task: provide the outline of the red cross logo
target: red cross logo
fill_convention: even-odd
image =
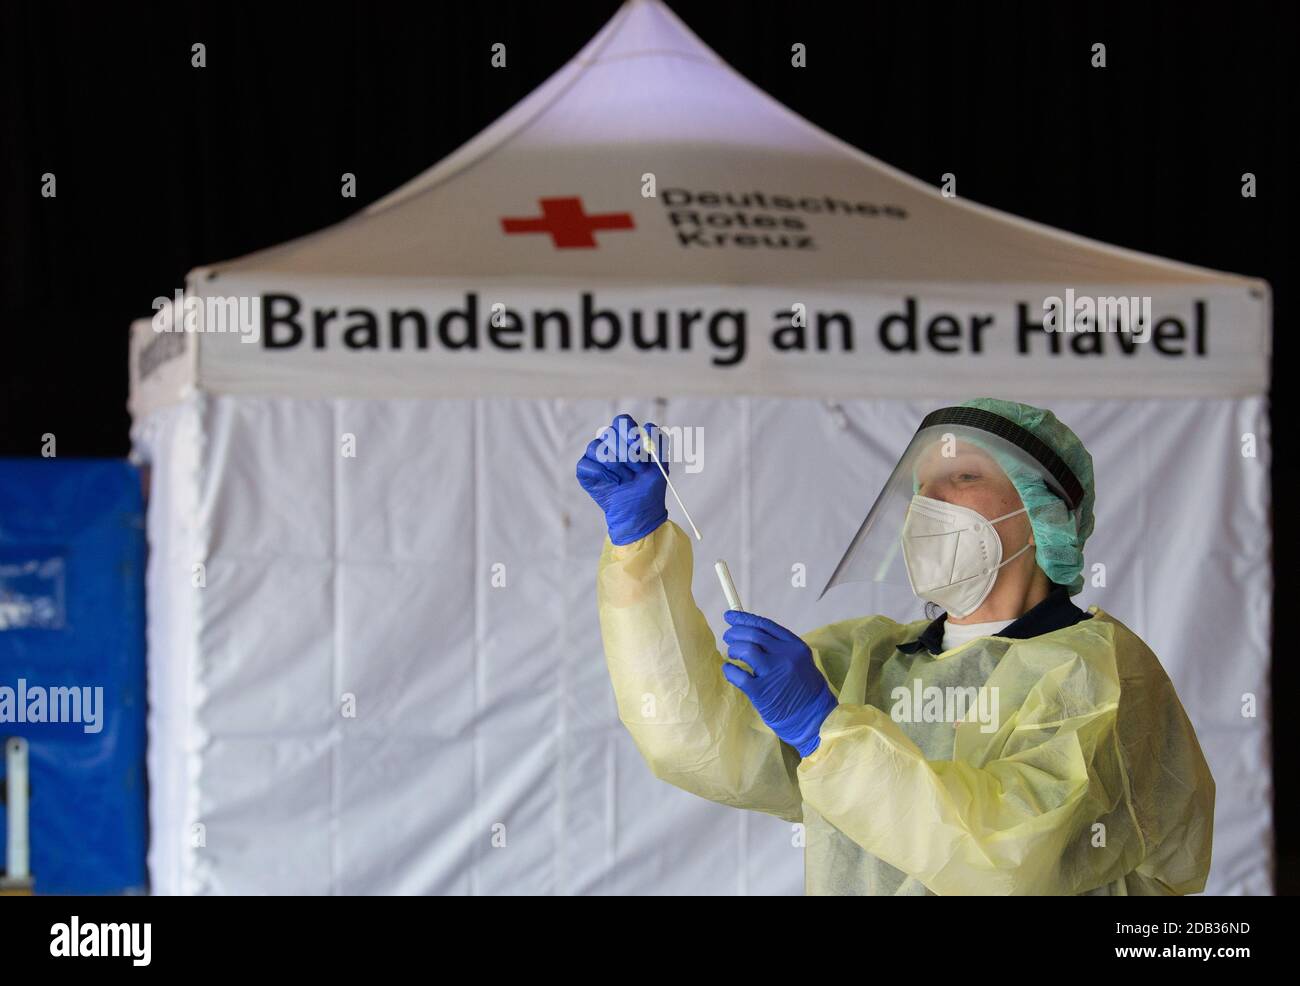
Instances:
[[[549,233],[556,248],[593,248],[598,245],[593,233],[597,230],[632,229],[634,225],[631,213],[608,213],[588,215],[584,213],[580,196],[539,199],[543,216],[528,218],[501,218],[502,227],[505,233]]]

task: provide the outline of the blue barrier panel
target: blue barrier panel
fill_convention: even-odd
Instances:
[[[143,892],[147,884],[145,861],[147,838],[145,755],[144,518],[139,472],[127,462],[110,460],[0,459],[0,739],[17,735],[29,740],[31,870],[37,893],[80,894]],[[4,813],[0,811],[0,854],[7,834]]]

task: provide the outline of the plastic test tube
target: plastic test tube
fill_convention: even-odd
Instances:
[[[741,601],[725,561],[720,559],[715,562],[715,568],[730,610],[742,610]]]

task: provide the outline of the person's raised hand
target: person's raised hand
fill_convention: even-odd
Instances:
[[[620,414],[587,448],[576,467],[577,480],[604,513],[608,532],[613,544],[622,545],[634,542],[650,534],[668,519],[665,504],[666,481],[643,444],[641,429],[629,414]],[[652,422],[644,426],[656,445],[655,451],[668,470],[662,433]]]

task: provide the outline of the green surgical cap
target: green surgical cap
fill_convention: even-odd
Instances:
[[[960,406],[980,409],[1002,417],[1031,433],[1055,452],[1071,470],[1082,486],[1084,492],[1076,518],[1061,499],[1049,489],[1042,477],[1032,473],[995,449],[989,449],[1017,489],[1034,531],[1037,563],[1051,581],[1067,587],[1072,596],[1082,590],[1083,547],[1094,528],[1095,492],[1092,457],[1077,436],[1050,411],[1026,404],[988,398],[977,398],[963,402]]]

